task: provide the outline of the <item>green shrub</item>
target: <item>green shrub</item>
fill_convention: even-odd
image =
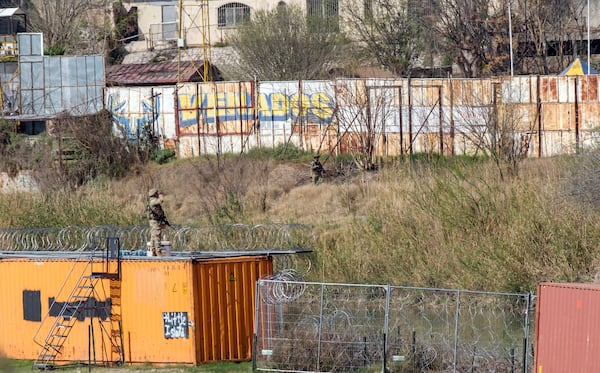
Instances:
[[[151,159],[155,162],[159,164],[164,164],[169,162],[175,159],[176,155],[175,150],[173,149],[156,149],[152,154]]]

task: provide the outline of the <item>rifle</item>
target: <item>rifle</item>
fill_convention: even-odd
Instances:
[[[170,227],[173,228],[172,226],[166,218],[166,217],[163,216],[160,220],[159,222],[165,224],[165,225]]]

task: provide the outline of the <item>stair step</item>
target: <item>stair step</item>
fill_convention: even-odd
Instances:
[[[44,370],[48,369],[50,370],[54,367],[52,364],[42,363],[35,363],[33,366],[33,368],[36,368],[40,370]]]

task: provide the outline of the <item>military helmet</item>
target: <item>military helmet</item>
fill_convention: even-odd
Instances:
[[[319,154],[315,154],[313,158],[315,158],[315,159],[320,157],[320,155]]]
[[[148,197],[151,197],[157,194],[158,194],[158,190],[155,188],[151,188],[153,189],[150,189],[148,193]]]

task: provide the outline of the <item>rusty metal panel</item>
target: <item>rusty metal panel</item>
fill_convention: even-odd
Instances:
[[[600,105],[596,102],[588,102],[579,104],[580,116],[580,130],[597,130],[600,125]]]
[[[580,85],[580,96],[582,102],[589,102],[598,103],[599,99],[598,98],[598,75],[586,75],[579,77]]]
[[[560,104],[558,103],[544,103],[542,106],[542,117],[543,129],[547,131],[560,130],[562,131],[567,130],[574,130],[576,121],[575,112],[576,114],[576,106],[573,102],[569,104],[565,103]]]
[[[600,341],[600,320],[597,313],[600,308],[600,285],[592,284],[576,284],[542,283],[538,285],[537,300],[535,348],[535,373],[562,373],[567,372],[594,373],[599,371]]]
[[[106,108],[112,113],[114,132],[120,136],[134,140],[144,136],[145,128],[150,127],[156,136],[169,139],[176,137],[175,116],[175,89],[171,87],[162,87],[112,87],[106,88]]]
[[[255,284],[259,278],[273,273],[272,262],[269,257],[247,257],[245,258],[223,259],[196,262],[195,266],[197,286],[195,296],[197,300],[197,305],[195,317],[197,321],[196,338],[198,356],[197,361],[202,362],[226,360],[232,361],[251,360],[252,352],[253,318],[255,299]]]
[[[540,100],[544,102],[558,102],[558,90],[557,81],[556,77],[540,77]]]

